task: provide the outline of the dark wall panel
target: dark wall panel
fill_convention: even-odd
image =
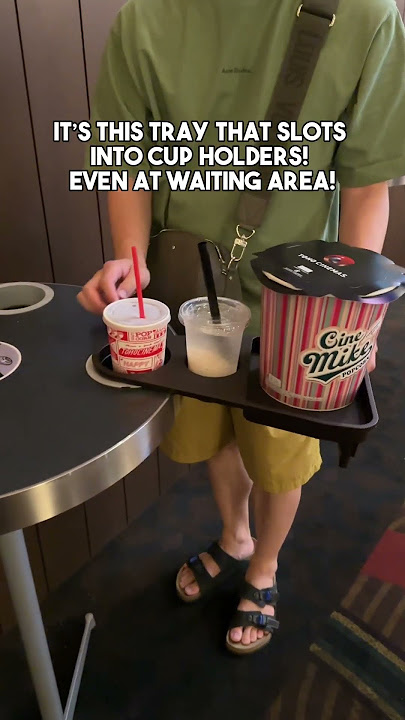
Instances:
[[[129,524],[138,517],[154,502],[159,498],[159,472],[157,454],[156,450],[151,456],[125,478],[125,487],[127,510],[127,518]]]
[[[76,0],[18,0],[18,7],[36,146],[48,229],[56,281],[67,283],[81,283],[86,281],[102,263],[102,250],[96,193],[90,192],[70,192],[68,188],[68,174],[70,169],[82,169],[85,146],[75,138],[68,143],[53,143],[53,121],[61,120],[80,121],[88,118],[88,107],[79,5]]]
[[[71,576],[90,559],[90,554],[86,519],[83,504],[62,514],[42,523],[38,527],[42,554],[48,586],[50,591],[54,590],[65,580]]]
[[[87,74],[88,81],[90,92],[92,92],[97,78],[100,60],[108,35],[109,30],[115,18],[121,7],[125,4],[125,0],[104,0],[100,4],[100,0],[80,0],[83,26],[83,32]]]
[[[125,4],[125,0],[106,0],[101,3],[97,0],[80,0],[82,13],[83,33],[85,58],[90,99],[93,93],[98,74],[101,57],[108,35],[111,26],[120,8]],[[100,212],[105,260],[113,258],[113,252],[107,210],[107,194],[101,191],[98,196]]]
[[[85,508],[87,523],[91,556],[93,557],[112,539],[125,529],[127,523],[126,506],[123,481],[120,481],[85,503]]]
[[[1,101],[0,124],[0,150],[2,170],[0,174],[0,282],[20,280],[52,281],[52,273],[33,142],[17,19],[14,3],[9,0],[0,4],[0,95]]]

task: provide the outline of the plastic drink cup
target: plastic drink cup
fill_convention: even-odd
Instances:
[[[113,368],[116,372],[123,374],[136,374],[155,370],[164,365],[167,335],[167,328],[171,318],[169,309],[165,304],[153,299],[144,298],[145,319],[140,317],[139,307],[137,298],[121,299],[110,304],[104,309],[103,320],[107,328]]]
[[[215,323],[211,316],[207,296],[188,300],[179,309],[179,320],[185,327],[188,369],[195,374],[207,377],[223,377],[232,375],[237,371],[243,334],[250,320],[251,314],[249,308],[239,301],[226,298],[219,297],[218,301],[221,318],[221,323]]]

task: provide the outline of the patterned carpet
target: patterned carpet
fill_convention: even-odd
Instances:
[[[342,720],[376,720],[383,717],[392,720],[403,720],[405,713],[405,505],[401,513],[386,531],[368,559],[337,611],[332,613],[324,628],[309,649],[308,657],[301,670],[285,687],[272,706],[267,720]]]

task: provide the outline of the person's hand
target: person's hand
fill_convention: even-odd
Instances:
[[[376,356],[378,351],[378,347],[377,340],[374,345],[374,347],[367,364],[367,370],[370,374],[375,369],[376,365]]]
[[[79,294],[77,299],[85,309],[96,314],[102,314],[104,309],[109,303],[125,298],[130,297],[135,294],[136,288],[132,262],[130,259],[121,259],[106,262],[102,269],[97,272],[87,283]],[[140,263],[140,273],[142,288],[143,289],[150,283],[150,273],[145,263]]]

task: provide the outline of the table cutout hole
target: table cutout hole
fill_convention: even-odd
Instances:
[[[35,310],[43,306],[52,300],[54,293],[50,287],[38,283],[22,282],[16,282],[14,283],[6,283],[0,285],[0,315],[10,315],[19,314]]]

